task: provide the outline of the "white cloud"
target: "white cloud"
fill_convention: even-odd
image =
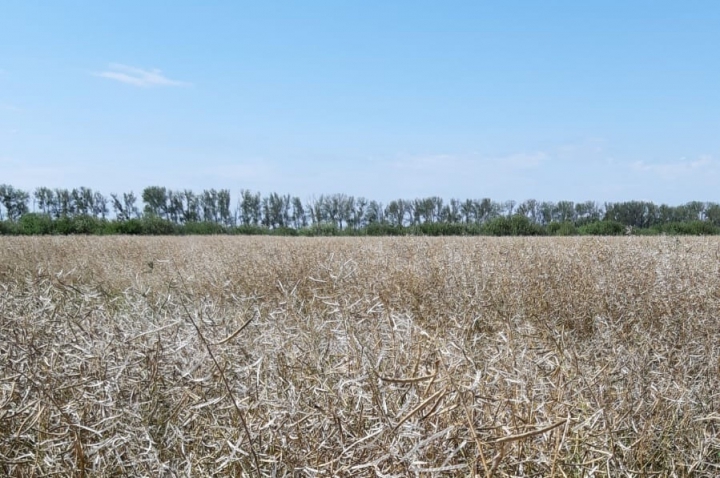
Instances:
[[[163,75],[162,71],[158,69],[147,70],[117,63],[111,63],[106,70],[98,73],[94,73],[95,76],[106,78],[139,87],[172,86],[191,86],[191,84],[183,81],[174,80],[170,79]]]
[[[648,172],[656,174],[664,178],[673,179],[680,175],[686,175],[692,173],[697,173],[706,171],[718,162],[708,155],[704,155],[693,161],[689,161],[685,158],[675,162],[659,163],[650,163],[643,161],[638,161],[631,163],[631,167],[636,171],[643,172]]]

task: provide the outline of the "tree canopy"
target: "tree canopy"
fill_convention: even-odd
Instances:
[[[138,198],[134,192],[113,193],[108,197],[87,187],[71,189],[39,187],[31,193],[3,183],[0,187],[0,234],[220,234],[351,235],[386,235],[409,234],[436,235],[568,235],[581,234],[608,235],[629,233],[708,234],[720,233],[720,203],[695,201],[675,206],[644,201],[633,201],[609,203],[561,201],[553,202],[530,199],[519,203],[513,200],[500,202],[487,198],[445,200],[438,196],[410,199],[398,199],[385,203],[341,193],[317,196],[305,201],[298,197],[274,192],[266,195],[243,189],[234,203],[228,189],[210,189],[197,193],[190,190],[174,190],[159,186],[147,186]]]

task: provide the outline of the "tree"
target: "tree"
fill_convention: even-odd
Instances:
[[[368,225],[370,224],[383,223],[385,222],[384,211],[383,205],[379,202],[372,200],[369,204],[367,208],[366,217],[366,221]]]
[[[539,214],[541,218],[541,224],[546,225],[550,224],[554,218],[554,212],[556,208],[555,204],[553,202],[545,201],[539,205]]]
[[[476,205],[476,216],[479,222],[483,224],[499,215],[500,207],[489,198],[484,198],[479,201],[475,201]]]
[[[208,190],[204,190],[200,198],[200,203],[202,211],[203,220],[209,222],[218,222],[218,195],[216,189],[212,189]]]
[[[44,187],[40,187],[35,190],[34,195],[36,202],[37,206],[42,213],[46,215],[50,215],[54,205],[55,201],[55,197],[53,192],[51,189]]]
[[[575,204],[575,222],[579,224],[583,224],[592,222],[600,220],[602,212],[598,205],[593,201],[585,201],[587,202],[579,203]]]
[[[293,197],[291,202],[292,206],[292,218],[293,226],[297,229],[307,226],[307,218],[306,214],[305,209],[299,197]]]
[[[705,209],[705,216],[706,220],[716,226],[720,226],[720,204],[711,202],[706,204]]]
[[[288,227],[290,224],[290,215],[289,211],[290,207],[290,196],[281,196],[276,193],[272,193],[262,201],[263,206],[264,220],[264,224],[268,227],[274,228],[281,227]]]
[[[354,204],[354,207],[352,211],[352,227],[356,229],[364,227],[366,224],[365,220],[366,218],[366,210],[368,203],[367,199],[363,197],[358,197]]]
[[[449,220],[450,223],[459,223],[462,221],[461,208],[461,200],[454,198],[450,202],[450,210],[451,214]]]
[[[514,215],[514,209],[516,205],[516,201],[512,200],[509,200],[504,202],[504,210],[505,212],[507,217],[510,217]]]
[[[20,189],[16,189],[10,185],[2,184],[4,185],[0,185],[0,202],[5,207],[5,211],[8,219],[14,222],[18,220],[21,216],[29,211],[28,205],[29,199],[29,193]]]
[[[553,216],[554,221],[562,223],[569,222],[575,223],[575,204],[571,201],[561,201],[556,204],[554,218]]]
[[[631,226],[635,228],[646,228],[658,222],[659,209],[652,203],[640,201],[630,201],[628,202],[606,204],[605,211],[605,219],[621,223],[626,226]]]
[[[200,209],[200,203],[198,198],[193,191],[185,189],[183,192],[184,203],[182,215],[184,223],[193,222],[199,222],[201,214]]]
[[[217,209],[219,218],[223,225],[228,226],[232,226],[234,221],[230,210],[231,197],[230,196],[230,191],[226,189],[222,189],[217,192]]]
[[[261,197],[260,193],[254,194],[248,190],[241,190],[240,215],[241,221],[243,225],[258,225],[261,221],[262,214],[261,205]]]
[[[64,189],[55,189],[54,193],[56,201],[55,201],[53,214],[56,219],[62,217],[72,217],[75,213],[75,203],[71,191]]]
[[[462,203],[460,207],[460,211],[463,221],[466,225],[468,224],[477,222],[475,212],[475,204],[472,200],[468,199]]]
[[[73,209],[74,213],[86,216],[90,215],[94,208],[94,197],[93,192],[90,188],[82,187],[81,188],[72,190],[71,195],[72,201],[74,205]]]
[[[322,208],[321,204],[322,196],[317,200],[314,196],[308,201],[307,205],[307,209],[310,219],[311,225],[316,226],[322,222]]]
[[[108,208],[108,199],[99,192],[95,192],[93,195],[92,208],[92,215],[96,217],[100,216],[104,220],[109,211]]]
[[[541,221],[541,216],[539,212],[539,205],[537,201],[533,199],[529,199],[518,205],[516,213],[522,215],[528,218],[532,223],[539,224]]]
[[[697,201],[692,201],[684,205],[684,209],[686,210],[686,221],[701,221],[705,219],[705,203]]]
[[[399,227],[403,226],[406,208],[405,203],[402,199],[394,200],[390,202],[385,210],[385,216],[391,225]]]
[[[116,217],[119,221],[126,221],[130,219],[139,217],[139,211],[136,205],[137,199],[133,192],[128,193],[124,193],[121,201],[116,193],[111,193],[112,204]]]
[[[184,197],[182,192],[169,190],[167,193],[168,215],[170,220],[175,223],[179,223],[183,217],[184,207]]]
[[[142,194],[142,198],[145,205],[144,211],[146,215],[158,217],[164,217],[165,219],[169,219],[168,214],[168,194],[165,187],[151,186],[144,189]]]

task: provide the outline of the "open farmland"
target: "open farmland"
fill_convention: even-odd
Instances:
[[[11,476],[69,475],[86,476],[205,476],[209,475],[318,476],[646,476],[718,476],[720,468],[720,240],[712,238],[313,238],[180,237],[166,238],[94,237],[0,238],[0,474]]]

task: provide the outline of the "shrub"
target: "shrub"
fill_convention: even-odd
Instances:
[[[522,215],[515,215],[509,218],[505,217],[499,217],[491,220],[485,224],[484,230],[487,234],[495,236],[535,236],[543,234],[543,229],[538,225],[530,221],[530,219]]]
[[[103,229],[103,223],[104,221],[95,217],[83,215],[74,217],[70,219],[71,229],[73,234],[100,234]]]
[[[590,223],[580,227],[578,232],[583,235],[592,235],[605,236],[622,235],[625,231],[625,226],[620,222],[609,220],[603,220]]]
[[[493,236],[508,236],[512,235],[512,227],[508,218],[504,217],[499,217],[491,220],[486,223],[484,228],[486,233]]]
[[[696,220],[697,221],[681,222],[676,222],[662,225],[658,228],[660,232],[673,235],[715,235],[720,233],[720,228],[709,222]]]
[[[20,233],[20,229],[18,224],[13,222],[9,220],[0,221],[0,235],[15,235]]]
[[[416,234],[432,236],[451,236],[466,235],[468,231],[468,227],[465,224],[440,222],[441,223],[425,223],[413,227],[413,232]]]
[[[245,225],[240,225],[230,229],[229,231],[231,234],[242,235],[262,235],[267,233],[267,229],[263,226],[255,225],[243,224]]]
[[[143,222],[139,219],[134,218],[129,220],[121,221],[113,221],[110,229],[114,229],[116,233],[120,234],[131,235],[139,235],[143,234]]]
[[[155,216],[149,216],[142,219],[142,234],[149,235],[171,235],[177,233],[177,228],[175,224],[171,222]]]
[[[52,218],[44,214],[33,213],[23,214],[19,221],[18,233],[28,235],[40,235],[53,234],[54,226]]]
[[[337,236],[342,234],[342,231],[335,224],[327,223],[324,223],[313,226],[303,228],[298,231],[299,235],[306,236]]]
[[[269,231],[271,235],[282,236],[298,236],[299,232],[295,229],[288,227],[280,227],[273,229],[269,230]]]
[[[569,236],[576,235],[578,231],[574,224],[571,222],[565,221],[567,222],[553,222],[547,225],[547,230],[548,234],[558,236]]]
[[[404,232],[402,226],[396,226],[388,224],[380,223],[375,222],[368,225],[365,229],[365,233],[369,236],[395,236],[402,235]]]
[[[222,234],[226,232],[226,228],[220,224],[212,222],[203,221],[201,222],[188,222],[178,228],[181,234],[190,235],[203,235]]]

